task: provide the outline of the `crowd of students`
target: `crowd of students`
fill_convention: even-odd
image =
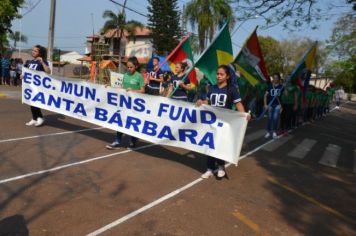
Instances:
[[[4,55],[3,57],[0,53],[0,85],[16,86],[20,86],[21,84],[20,76],[22,71],[23,64],[23,60],[20,58],[10,58]]]
[[[255,118],[262,117],[265,112],[268,116],[267,132],[265,138],[275,138],[280,134],[288,134],[289,130],[297,127],[304,122],[313,122],[323,117],[329,110],[330,103],[336,90],[330,87],[325,90],[320,89],[310,85],[305,89],[300,88],[295,81],[289,81],[283,82],[279,73],[273,74],[271,82],[258,83],[255,87],[248,86],[247,81],[239,77],[232,65],[222,65],[217,68],[216,78],[217,84],[213,86],[206,77],[200,78],[198,88],[194,89],[186,73],[189,69],[185,62],[178,62],[175,66],[176,70],[175,73],[163,73],[159,67],[159,58],[153,58],[153,69],[143,74],[140,71],[140,66],[136,57],[129,57],[127,64],[127,72],[124,74],[122,88],[126,90],[158,96],[160,95],[183,101],[195,103],[198,106],[205,104],[226,109],[232,109],[242,112],[246,112],[245,107],[249,109]],[[39,45],[35,45],[32,50],[32,55],[34,59],[27,64],[28,68],[49,73],[48,62],[44,60],[46,53],[46,49]],[[224,166],[225,162],[219,159],[207,155],[207,169],[201,178],[208,178],[216,174],[220,179],[226,175]],[[31,106],[32,119],[25,124],[29,126],[41,126],[44,121],[42,113],[39,108]],[[109,150],[121,148],[122,133],[117,131],[114,141],[106,146]],[[137,138],[131,136],[128,148],[136,148]],[[247,120],[251,120],[251,115],[247,114]]]

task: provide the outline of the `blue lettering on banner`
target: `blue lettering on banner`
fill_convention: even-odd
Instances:
[[[61,81],[61,85],[60,92],[63,93],[76,96],[77,97],[82,98],[89,99],[92,101],[96,101],[96,89],[74,83],[74,84],[70,82],[65,81]]]
[[[31,98],[32,90],[27,88],[24,90],[24,97],[26,100],[30,100]]]
[[[41,86],[42,86],[47,89],[49,89],[52,87],[51,84],[52,79],[48,77],[41,78],[41,76],[37,74],[33,75],[32,73],[26,72],[25,72],[23,76],[23,82],[27,84],[32,84],[38,87]]]
[[[199,146],[203,146],[206,145],[211,149],[215,149],[214,140],[213,133],[209,132],[207,132],[203,137],[199,143],[198,144]]]
[[[168,114],[168,118],[171,120],[176,121],[180,121],[183,123],[189,122],[192,123],[198,123],[211,125],[217,122],[217,117],[214,112],[211,111],[201,110],[192,109],[180,107],[176,107],[176,106],[163,103],[162,102],[159,106],[157,117],[161,117]],[[199,121],[197,112],[198,111],[200,116],[200,120]]]
[[[149,121],[145,121],[144,124],[142,131],[142,133],[150,136],[154,136],[157,134],[157,130],[156,132],[158,126],[157,124]]]

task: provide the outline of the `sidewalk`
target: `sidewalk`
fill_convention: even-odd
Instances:
[[[21,87],[17,87],[4,85],[0,85],[0,98],[6,98],[21,99]]]

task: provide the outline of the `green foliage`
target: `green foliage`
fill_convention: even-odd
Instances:
[[[230,1],[226,0],[193,0],[187,4],[183,16],[191,25],[191,26],[194,31],[196,27],[197,28],[199,43],[200,52],[202,52],[207,44],[208,40],[212,40],[218,28],[220,28],[226,21],[230,21],[230,29],[234,26],[236,20],[235,19],[232,8],[230,5]]]
[[[354,14],[350,13],[339,18],[335,24],[333,32],[327,45],[328,52],[333,56],[331,62],[326,65],[325,71],[325,75],[331,77],[335,79],[333,84],[337,86],[343,86],[347,92],[356,92],[356,18]]]
[[[26,38],[28,37],[22,34],[18,31],[15,32],[11,32],[9,35],[9,39],[13,41],[13,47],[16,48],[17,44],[17,42],[23,42],[27,43],[28,38]]]
[[[351,58],[352,56],[356,54],[356,14],[349,13],[339,18],[335,24],[330,40],[328,42],[327,48],[333,55],[343,59]]]
[[[114,29],[118,29],[118,33],[119,32],[127,31],[129,35],[129,38],[133,38],[134,42],[136,40],[135,33],[136,28],[142,28],[145,26],[141,23],[133,20],[126,22],[126,18],[125,13],[121,12],[117,14],[116,14],[110,10],[106,10],[103,14],[103,18],[107,18],[109,19],[105,22],[103,27],[101,31],[103,32],[107,32],[109,30]],[[122,43],[118,43],[118,47],[117,51],[120,53],[121,52],[120,48]],[[119,42],[121,42],[122,34],[120,33],[118,39]],[[115,35],[117,34],[113,34],[113,38]]]
[[[284,74],[284,59],[282,49],[279,41],[269,36],[268,37],[258,36],[262,52],[263,53],[267,69],[268,69],[270,75],[271,74],[276,73],[280,73]]]
[[[293,30],[302,29],[308,26],[315,29],[324,21],[329,19],[333,15],[329,12],[337,7],[343,7],[344,9],[351,8],[356,9],[355,0],[345,0],[341,1],[321,0],[233,0],[233,5],[239,16],[238,19],[242,21],[253,18],[257,15],[258,16],[265,21],[264,28],[272,27],[276,25],[281,25],[286,29],[293,31]]]
[[[11,26],[11,21],[16,18],[20,18],[20,15],[18,14],[18,10],[24,2],[24,0],[1,0],[0,3],[0,51],[4,51],[5,47],[7,44],[7,33],[12,31],[10,29],[12,25]]]
[[[161,55],[165,55],[169,53],[176,47],[180,40],[182,36],[182,32],[180,24],[180,15],[177,3],[177,0],[148,0],[149,5],[148,6],[148,25],[153,33],[151,33],[152,39],[153,47],[156,53]]]

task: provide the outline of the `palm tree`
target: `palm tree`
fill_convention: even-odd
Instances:
[[[233,27],[235,20],[232,9],[230,5],[228,0],[193,0],[187,4],[183,16],[186,20],[190,22],[192,28],[194,31],[197,25],[199,43],[199,47],[201,52],[203,51],[209,39],[211,41],[217,29],[223,25],[226,21],[230,21],[230,27]]]
[[[118,51],[120,55],[121,40],[123,36],[123,31],[127,31],[129,35],[130,38],[131,36],[135,42],[135,31],[137,27],[141,28],[141,30],[144,26],[143,24],[137,21],[132,20],[127,22],[126,21],[125,13],[119,12],[121,13],[116,14],[110,10],[106,10],[103,14],[103,18],[108,18],[108,19],[104,24],[102,31],[105,32],[111,29],[117,29],[117,31],[116,36],[118,33]],[[112,39],[115,35],[116,34],[113,34]]]
[[[22,42],[27,43],[28,39],[27,36],[26,36],[22,34],[18,31],[14,32],[11,32],[9,35],[10,40],[14,41],[13,42],[13,47],[16,48],[17,44],[17,42]]]

